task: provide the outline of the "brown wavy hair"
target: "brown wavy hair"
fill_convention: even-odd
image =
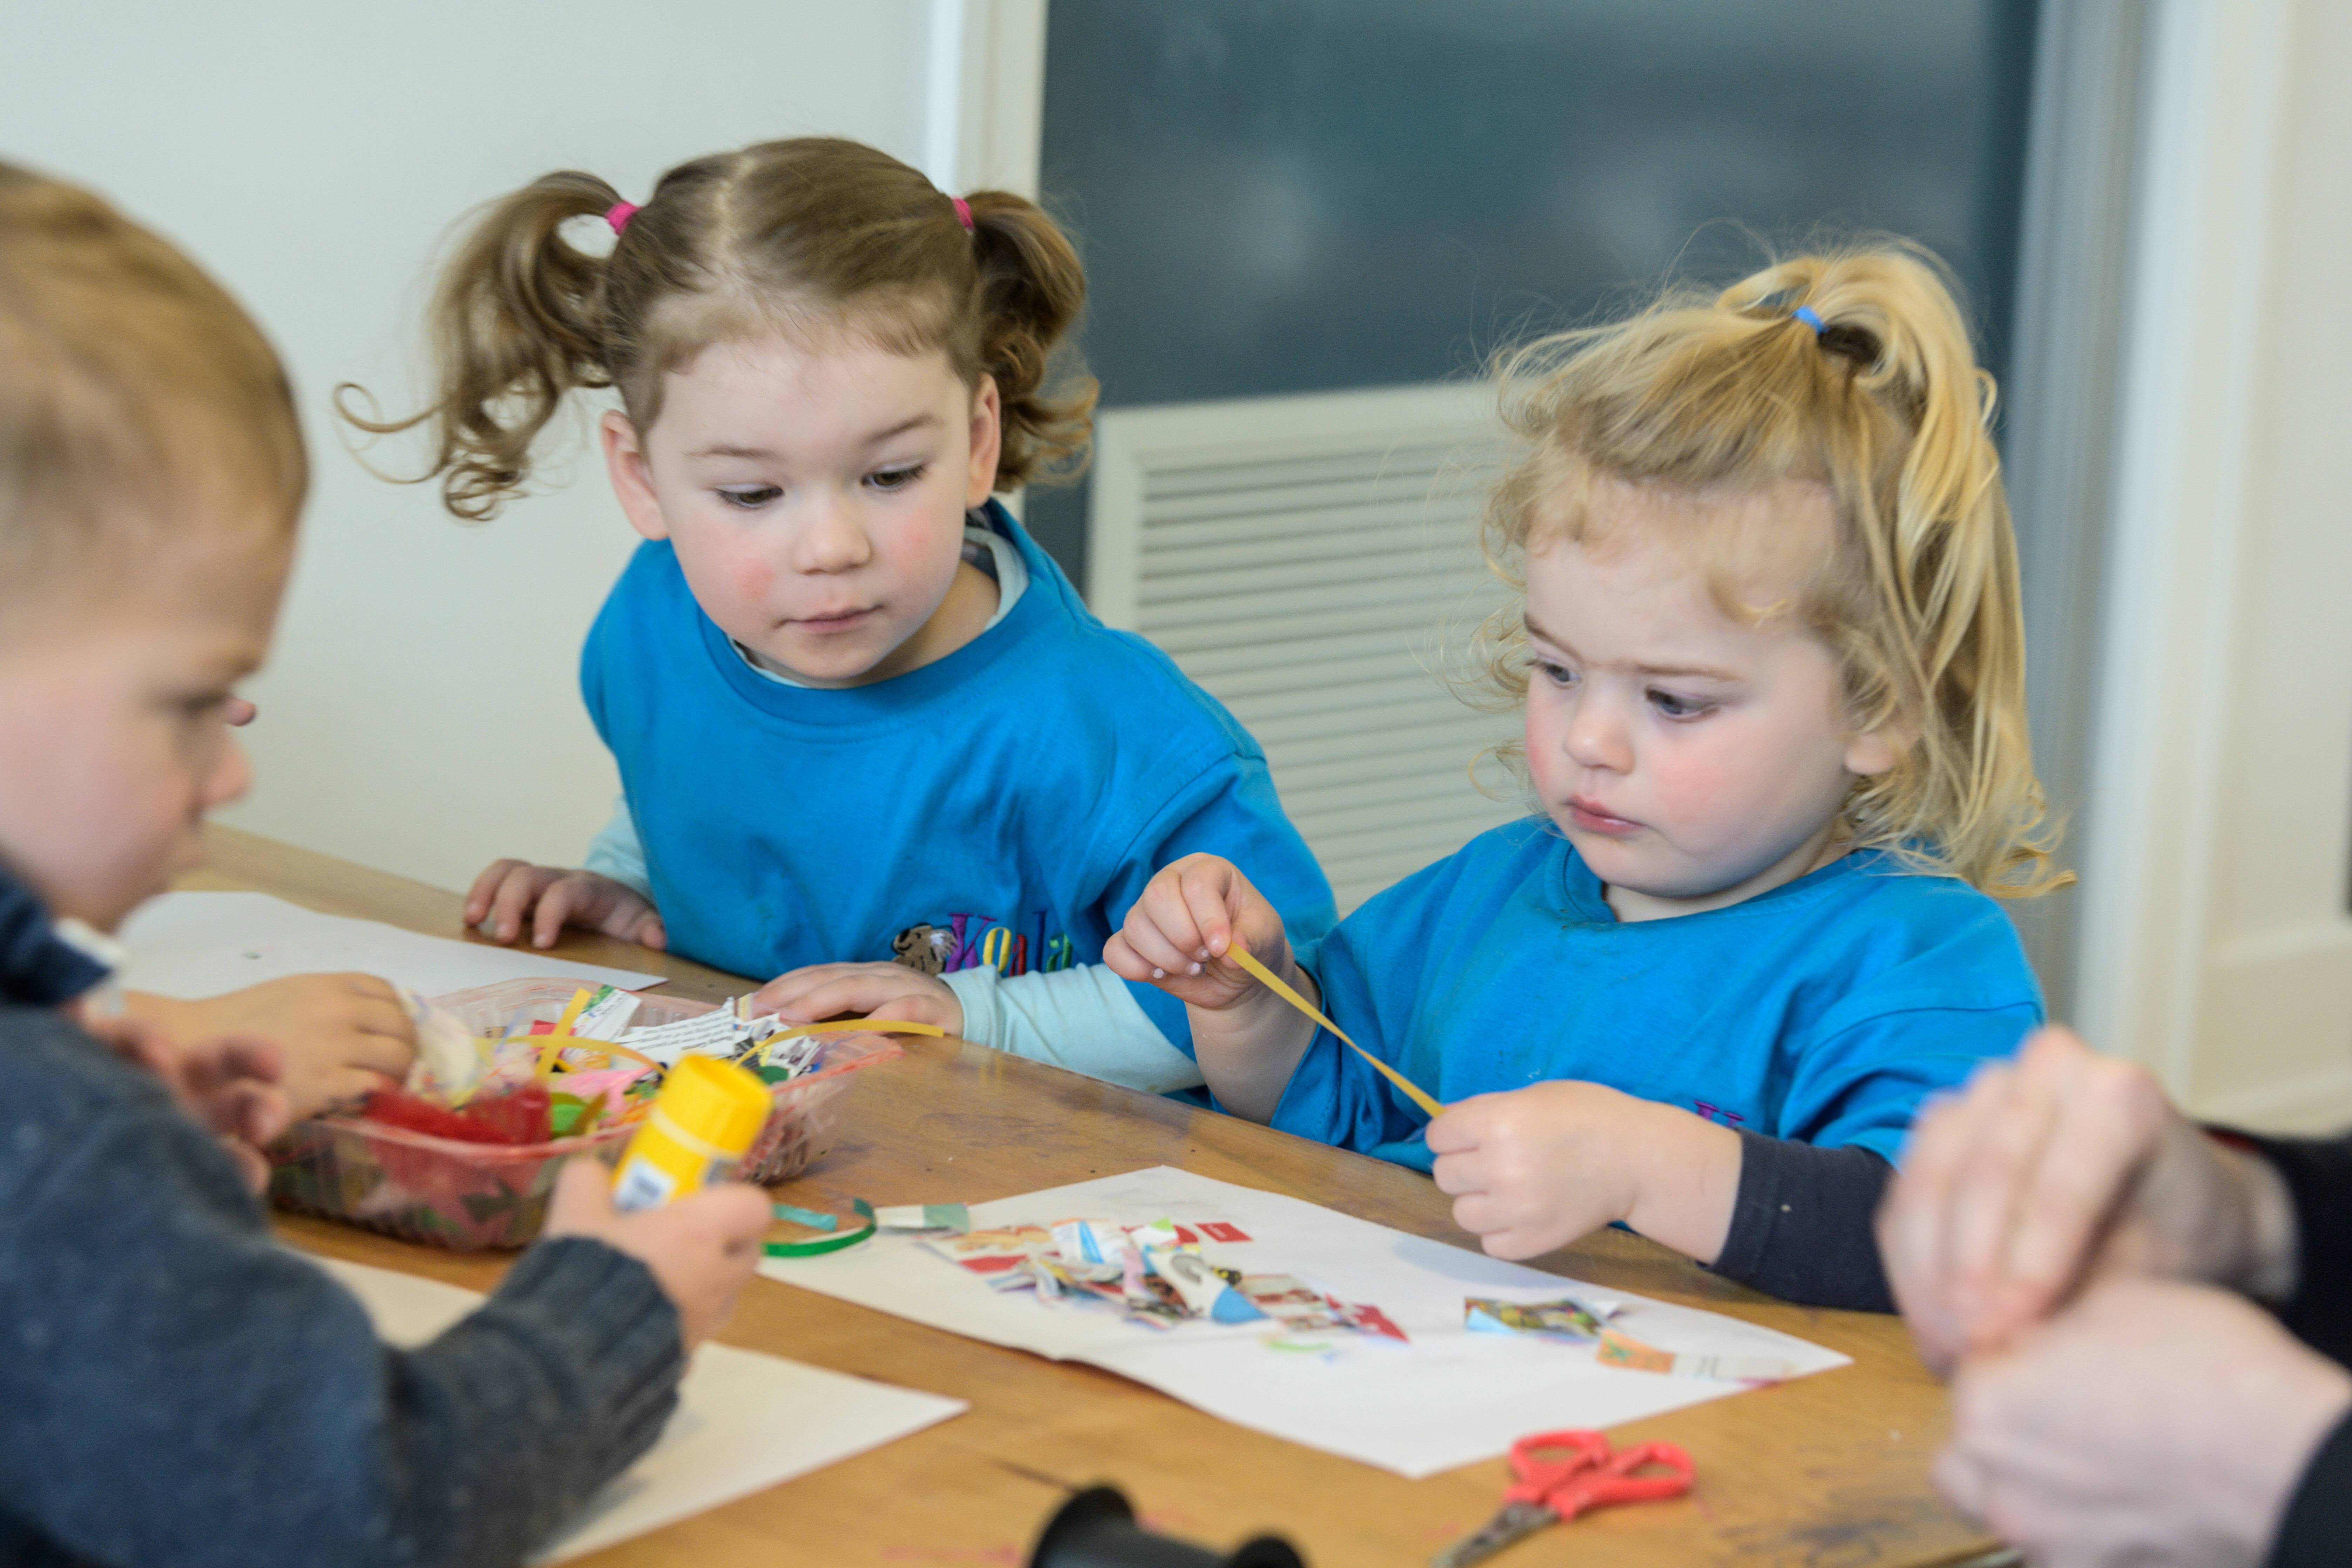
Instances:
[[[0,599],[24,601],[32,591],[106,573],[192,518],[179,503],[201,472],[220,472],[268,501],[274,525],[291,532],[308,485],[308,466],[293,396],[280,361],[247,312],[186,256],[89,191],[0,163]]]
[[[1896,242],[1796,258],[1767,268],[1715,294],[1678,288],[1627,321],[1554,335],[1507,353],[1498,363],[1504,420],[1527,450],[1492,495],[1486,522],[1487,555],[1500,576],[1524,593],[1524,555],[1531,542],[1583,539],[1592,523],[1584,500],[1595,478],[1689,490],[1758,488],[1790,479],[1824,486],[1836,512],[1835,544],[1791,606],[1839,660],[1848,700],[1861,731],[1885,728],[1910,742],[1890,772],[1856,780],[1844,805],[1844,825],[1855,847],[1883,849],[1914,869],[1956,877],[1999,897],[2034,897],[2072,880],[2051,867],[2053,830],[2032,763],[2023,685],[2024,647],[2015,543],[1990,425],[1996,397],[1992,378],[1975,363],[1965,321],[1939,264],[1924,249]],[[1522,604],[1488,620],[1478,642],[1486,680],[1502,698],[1523,702],[1528,677]]]
[[[420,479],[441,476],[445,506],[462,519],[487,521],[527,486],[537,440],[573,390],[613,386],[641,432],[659,417],[663,376],[719,341],[844,327],[898,353],[941,352],[967,386],[992,377],[1002,405],[1003,442],[994,484],[1002,491],[1082,468],[1097,388],[1061,350],[1085,303],[1084,274],[1069,239],[1034,201],[999,190],[968,195],[971,228],[923,174],[879,151],[848,140],[803,137],[695,159],[667,171],[604,256],[580,249],[563,233],[573,219],[604,216],[623,199],[607,182],[583,172],[554,172],[488,205],[466,233],[438,283],[428,319],[439,388],[428,407],[408,418],[382,422],[357,416],[339,387],[339,411],[358,428],[383,435],[429,423],[438,441],[433,465]]]

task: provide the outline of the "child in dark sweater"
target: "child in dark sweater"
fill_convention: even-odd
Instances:
[[[480,1310],[420,1351],[398,1352],[377,1340],[360,1304],[320,1270],[273,1243],[255,1193],[259,1144],[285,1124],[276,1051],[256,1041],[175,1044],[148,1023],[100,1016],[81,998],[105,976],[68,922],[107,931],[194,858],[204,812],[242,793],[248,772],[227,731],[235,686],[267,652],[307,473],[292,403],[277,359],[242,310],[182,256],[83,191],[0,166],[0,1563],[503,1563],[516,1561],[654,1440],[672,1406],[687,1352],[722,1320],[755,1262],[767,1207],[753,1189],[728,1186],[651,1213],[618,1217],[593,1164],[566,1172],[547,1229]]]

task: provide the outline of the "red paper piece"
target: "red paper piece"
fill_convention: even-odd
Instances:
[[[551,1099],[546,1089],[533,1083],[503,1096],[477,1101],[458,1110],[438,1106],[395,1089],[378,1090],[370,1097],[362,1113],[367,1119],[434,1136],[467,1142],[516,1145],[545,1142],[551,1140]]]
[[[1251,1238],[1237,1226],[1227,1222],[1204,1222],[1199,1226],[1200,1232],[1212,1240],[1223,1243],[1248,1243]]]

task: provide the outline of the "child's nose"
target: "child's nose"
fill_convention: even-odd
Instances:
[[[798,535],[793,565],[803,573],[835,573],[856,569],[871,559],[871,542],[854,507],[835,497],[817,500]]]
[[[1572,762],[1582,767],[1622,773],[1631,770],[1631,742],[1622,717],[1605,698],[1588,695],[1579,701],[1564,735],[1564,749]]]

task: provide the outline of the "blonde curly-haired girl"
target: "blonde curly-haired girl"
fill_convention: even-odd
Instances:
[[[1493,831],[1363,905],[1321,942],[1295,954],[1265,900],[1230,862],[1196,856],[1154,879],[1107,959],[1186,1000],[1201,1067],[1221,1104],[1278,1127],[1433,1170],[1460,1222],[1497,1256],[1530,1257],[1618,1221],[1774,1293],[1842,1305],[1887,1307],[1868,1221],[1920,1100],[2014,1047],[2042,1015],[2037,985],[1998,898],[2032,896],[2055,885],[2027,739],[2015,551],[1989,422],[1993,395],[1950,292],[1923,253],[1889,245],[1783,262],[1709,298],[1674,293],[1631,319],[1538,342],[1503,362],[1505,418],[1528,447],[1489,509],[1489,552],[1524,595],[1487,640],[1496,675],[1525,701],[1524,766],[1541,815]],[[1435,1121],[1224,956],[1235,942],[1308,994],[1356,1040],[1448,1103]]]

